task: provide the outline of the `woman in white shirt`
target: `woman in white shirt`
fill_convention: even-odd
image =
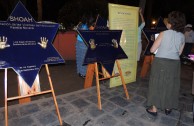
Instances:
[[[168,17],[167,30],[164,31],[160,33],[150,50],[151,53],[154,53],[158,48],[158,50],[153,61],[151,69],[151,73],[149,83],[149,88],[147,106],[149,106],[146,110],[148,113],[154,116],[157,116],[157,109],[160,109],[165,111],[166,115],[170,114],[172,109],[178,109],[178,101],[180,85],[180,54],[181,54],[184,47],[185,41],[185,37],[183,33],[184,31],[184,27],[186,23],[185,16],[182,12],[174,11],[170,13],[169,12]]]

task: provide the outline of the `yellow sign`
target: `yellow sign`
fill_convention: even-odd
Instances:
[[[109,26],[111,30],[123,30],[120,42],[120,44],[123,49],[127,55],[128,57],[128,59],[119,60],[121,67],[122,72],[126,84],[129,83],[136,81],[137,63],[137,56],[138,36],[138,25],[139,9],[138,7],[126,6],[127,5],[110,4],[110,2],[108,6],[109,10]],[[118,86],[122,84],[121,81],[120,77],[110,78],[110,87],[113,87]],[[119,73],[117,68],[115,65],[113,73],[115,74]]]

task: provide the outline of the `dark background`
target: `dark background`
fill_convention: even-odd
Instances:
[[[99,13],[102,17],[107,18],[108,16],[108,3],[123,4],[121,5],[140,6],[140,2],[145,1],[146,5],[145,3],[144,15],[146,22],[146,27],[150,27],[152,19],[156,19],[157,20],[160,16],[164,18],[167,17],[168,13],[174,10],[178,10],[184,12],[186,16],[187,20],[187,24],[188,23],[194,24],[194,0],[21,0],[28,10],[37,22],[41,20],[46,21],[51,21],[61,23],[66,27],[68,27],[75,26],[79,21],[82,15],[84,14],[95,17]],[[0,0],[0,20],[7,20],[8,17],[14,8],[18,1],[19,0]],[[38,20],[37,1],[42,1],[42,18]]]

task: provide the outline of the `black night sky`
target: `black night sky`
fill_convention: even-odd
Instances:
[[[169,12],[176,10],[181,11],[186,14],[187,22],[193,24],[194,22],[194,0],[21,0],[36,21],[38,21],[38,17],[37,4],[38,1],[42,1],[42,20],[46,21],[50,21],[62,23],[66,23],[66,25],[72,25],[76,24],[79,20],[80,16],[84,14],[93,15],[99,14],[107,19],[108,15],[108,3],[112,3],[124,5],[135,6],[139,6],[142,1],[147,4],[145,4],[144,15],[146,22],[146,26],[149,26],[150,23],[153,18],[156,19],[161,16],[161,17],[165,18]],[[8,17],[14,8],[18,1],[19,0],[0,0],[0,20],[7,20]]]

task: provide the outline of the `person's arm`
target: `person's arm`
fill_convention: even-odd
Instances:
[[[139,12],[141,18],[141,22],[144,23],[145,21],[142,13],[142,9],[140,7]]]
[[[183,43],[179,51],[179,55],[181,55],[185,45],[185,43]]]
[[[160,45],[163,35],[163,32],[161,32],[156,39],[153,44],[150,50],[151,53],[153,53],[157,50]]]

